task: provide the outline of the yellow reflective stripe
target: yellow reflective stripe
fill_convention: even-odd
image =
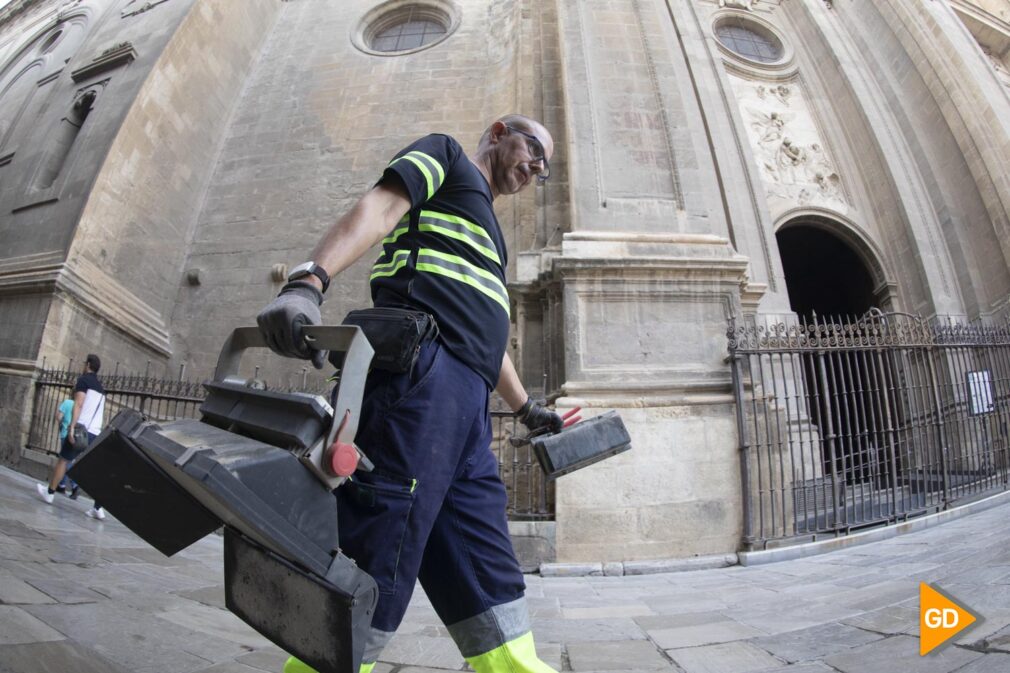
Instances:
[[[408,153],[409,155],[413,155],[431,162],[438,174],[438,181],[435,189],[438,189],[444,181],[445,176],[443,168],[439,162],[429,155],[418,150],[414,150]]]
[[[500,260],[495,251],[487,247],[480,245],[465,235],[456,231],[427,223],[422,223],[418,225],[420,231],[433,232],[465,243],[493,261],[500,265]]]
[[[536,652],[532,633],[527,633],[488,652],[472,657],[467,657],[466,660],[476,673],[558,673],[538,658]]]
[[[404,227],[398,227],[388,236],[382,240],[382,244],[389,244],[394,243],[398,238],[409,230],[409,225]]]
[[[421,210],[419,218],[419,230],[437,233],[460,241],[470,246],[500,266],[501,262],[494,245],[493,241],[483,228],[465,219],[460,217],[428,210]],[[430,221],[430,220],[438,220],[451,226],[447,227]],[[471,233],[476,237],[486,240],[489,246],[469,235]]]
[[[317,673],[316,671],[303,662],[294,657],[289,657],[284,665],[283,673]],[[362,663],[359,668],[359,673],[371,673],[375,666],[375,662],[369,663]]]
[[[464,283],[476,289],[498,303],[510,316],[510,309],[507,291],[499,279],[489,271],[476,266],[457,256],[428,249],[420,249],[418,259],[417,270],[442,275]],[[450,268],[445,263],[456,265],[457,269]],[[422,257],[434,263],[421,262]],[[480,279],[486,280],[488,284],[483,283]]]
[[[284,665],[283,669],[283,673],[316,673],[316,671],[303,662],[293,656],[289,656]]]
[[[417,166],[422,173],[426,180],[427,186],[427,200],[430,200],[433,196],[435,191],[434,180],[427,166],[419,159],[409,154],[403,156],[401,159],[406,159]]]
[[[373,265],[370,280],[380,277],[392,276],[407,264],[410,254],[410,250],[396,250],[391,261],[383,263],[378,262]]]
[[[421,210],[420,217],[429,217],[460,225],[477,235],[486,239],[490,242],[492,240],[483,227],[473,223],[461,217],[435,211],[425,210]]]
[[[444,179],[444,170],[439,162],[425,153],[414,150],[392,161],[388,166],[391,166],[402,160],[406,159],[412,163],[420,170],[426,181],[427,185],[427,200],[430,200],[434,194],[440,187]],[[432,169],[434,169],[436,176],[432,176]]]

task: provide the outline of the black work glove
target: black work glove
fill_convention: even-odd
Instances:
[[[527,428],[532,433],[539,430],[546,429],[553,433],[560,432],[563,426],[563,421],[560,415],[548,409],[530,397],[526,402],[515,414],[519,419]]]
[[[261,332],[269,347],[276,353],[283,356],[311,360],[316,369],[323,368],[327,353],[325,350],[318,350],[310,347],[303,337],[302,328],[307,325],[318,325],[321,321],[320,306],[323,301],[322,293],[311,283],[304,281],[292,281],[285,285],[277,297],[258,314],[257,321]]]

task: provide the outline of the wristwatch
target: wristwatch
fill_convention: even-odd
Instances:
[[[327,291],[330,281],[329,275],[324,268],[314,262],[310,261],[301,264],[292,269],[287,278],[289,282],[305,278],[308,275],[314,275],[321,281],[323,294]]]

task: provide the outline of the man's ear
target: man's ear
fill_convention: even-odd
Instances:
[[[502,136],[504,136],[507,132],[507,126],[500,120],[493,123],[490,127],[490,135],[489,139],[491,144],[497,144]]]

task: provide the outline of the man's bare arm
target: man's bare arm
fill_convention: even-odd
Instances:
[[[323,267],[332,278],[359,259],[367,250],[378,243],[391,232],[399,221],[410,209],[410,200],[405,188],[397,180],[386,180],[371,189],[327,231],[312,252],[311,260]],[[321,282],[311,274],[305,278],[321,289]]]
[[[72,446],[75,442],[73,436],[73,429],[78,422],[86,395],[86,393],[82,391],[78,391],[73,394],[74,403],[71,421],[68,432],[68,440]]]
[[[517,412],[526,402],[529,396],[520,380],[511,358],[505,352],[503,359],[496,391],[503,399],[508,406],[513,412]]]

